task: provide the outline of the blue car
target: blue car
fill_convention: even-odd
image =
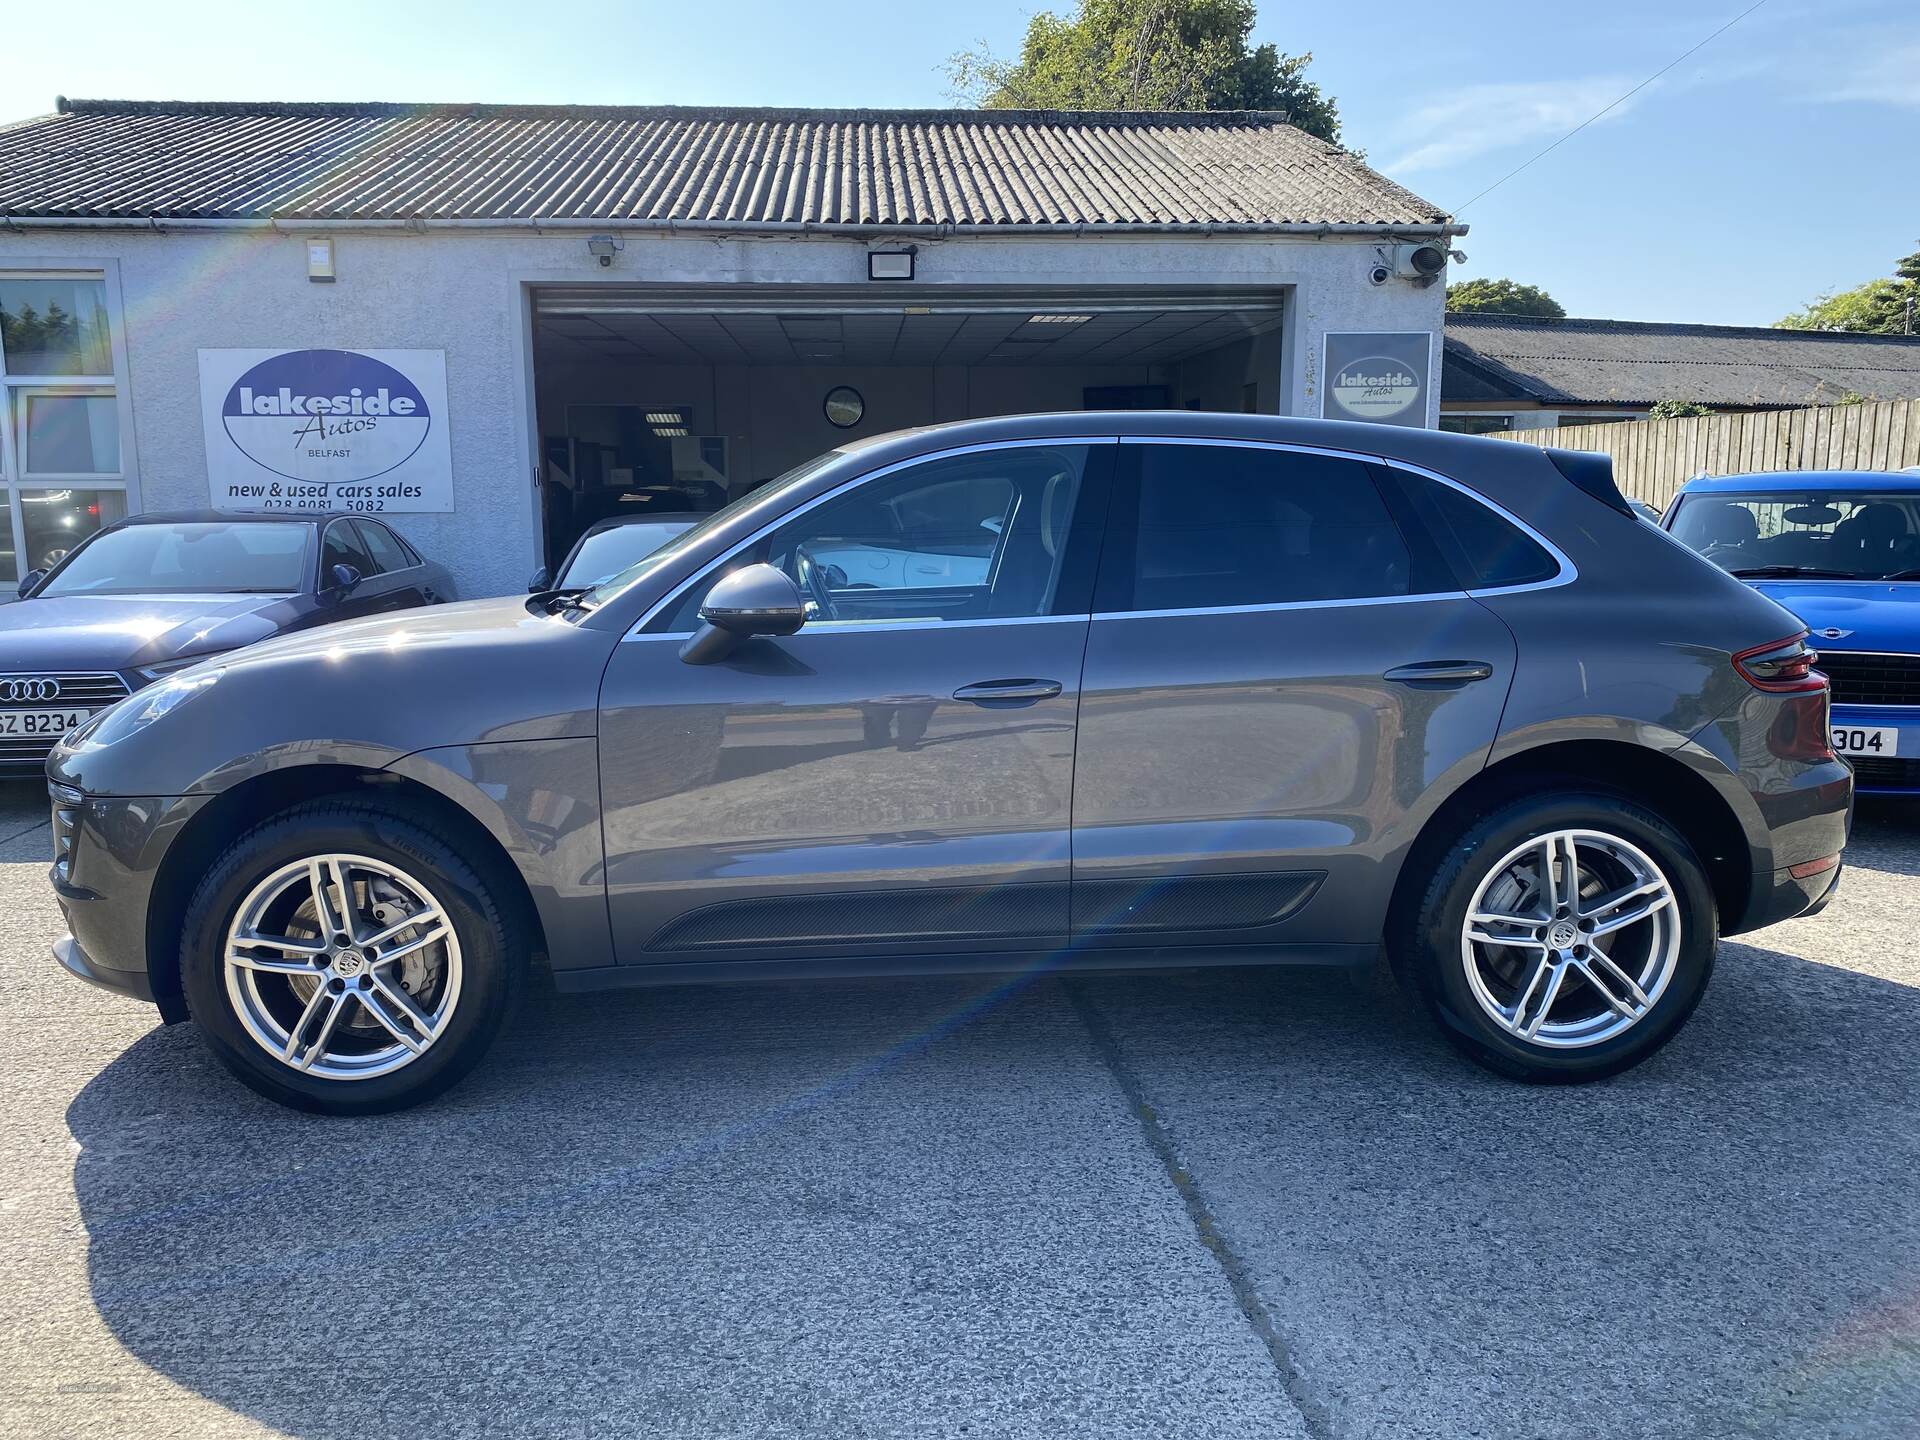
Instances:
[[[295,630],[457,598],[450,575],[373,517],[326,512],[252,516],[185,512],[139,514],[100,530],[64,553],[50,568],[29,573],[18,585],[19,602],[0,606],[0,779],[38,777],[60,735],[83,726],[97,711],[176,671],[219,654]]]
[[[1858,791],[1920,796],[1920,474],[1821,470],[1699,478],[1680,489],[1663,525],[1679,540],[1798,615],[1807,624],[1832,688],[1834,747],[1854,766]]]

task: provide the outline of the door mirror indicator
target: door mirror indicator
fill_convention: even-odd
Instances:
[[[805,601],[796,583],[782,571],[766,563],[755,563],[720,578],[708,593],[698,612],[702,625],[681,650],[681,658],[691,664],[709,664],[725,657],[742,638],[757,636],[786,636],[797,632],[806,621]]]
[[[18,597],[23,599],[28,597],[33,589],[45,578],[48,572],[45,568],[31,570],[18,582],[17,591]]]

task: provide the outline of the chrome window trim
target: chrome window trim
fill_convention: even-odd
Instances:
[[[1087,613],[1064,615],[974,618],[955,620],[928,619],[810,621],[786,639],[798,639],[816,635],[868,634],[880,632],[965,628],[1064,623],[1086,624],[1097,617]],[[697,632],[677,631],[627,635],[625,639],[637,642],[668,640],[684,641]]]
[[[1310,454],[1392,468],[1443,484],[1497,514],[1547,551],[1559,568],[1558,574],[1547,580],[1515,585],[1324,601],[1279,602],[1271,605],[1153,613],[1229,613],[1248,610],[1315,608],[1336,605],[1392,603],[1464,595],[1475,599],[1556,588],[1578,579],[1578,567],[1555,543],[1514,513],[1471,487],[1417,463],[1379,454],[1292,442],[1192,436],[1122,436],[1120,444],[1204,445]],[[1149,613],[1134,611],[1113,614]]]
[[[677,637],[682,639],[694,632],[660,632],[650,635],[641,633],[656,617],[679,602],[715,566],[720,565],[794,519],[854,487],[927,462],[967,455],[1011,449],[1114,444],[1122,437],[1111,435],[1079,435],[1002,440],[968,445],[923,453],[856,475],[779,516],[700,567],[700,572],[651,606],[622,637],[622,641]],[[970,622],[936,621],[901,622],[921,628],[967,623],[1009,624],[1048,619],[1086,619],[1082,616],[1034,616]],[[823,625],[844,625],[858,622],[818,622]]]

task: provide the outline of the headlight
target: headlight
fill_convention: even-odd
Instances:
[[[218,652],[172,660],[148,667],[140,667],[137,672],[150,682],[160,680],[170,675],[213,658]]]
[[[116,743],[166,715],[195,696],[211,688],[224,673],[224,668],[212,668],[196,674],[163,680],[106,709],[66,740],[65,748],[76,751],[102,748]]]

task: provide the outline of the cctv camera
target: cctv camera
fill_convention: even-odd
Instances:
[[[1369,271],[1369,283],[1375,286],[1382,286],[1394,277],[1392,268],[1384,264],[1375,264]]]
[[[603,268],[610,267],[616,253],[623,249],[623,242],[616,237],[603,235],[590,237],[588,244],[589,251]]]

